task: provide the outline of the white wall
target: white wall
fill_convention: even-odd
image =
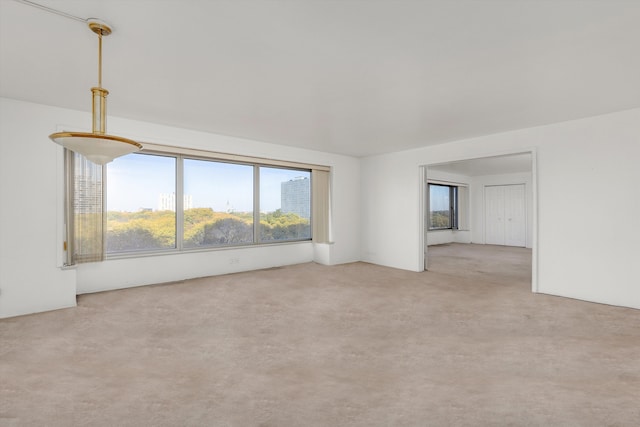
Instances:
[[[77,265],[77,280],[78,294],[183,280],[189,278],[202,277],[302,263],[314,261],[313,244],[309,242],[211,251],[107,260],[103,262]]]
[[[362,223],[362,252],[364,261],[420,272],[423,257],[420,234],[420,167],[424,165],[535,150],[537,161],[538,217],[537,246],[539,292],[610,304],[640,308],[640,229],[637,225],[640,208],[640,108],[627,111],[540,127],[525,129],[413,150],[365,158],[362,162],[362,180],[368,184],[362,188],[362,210],[367,213]]]
[[[470,231],[464,230],[433,230],[427,232],[427,242],[428,246],[444,244],[451,243],[471,243]]]
[[[61,270],[63,233],[62,226],[62,149],[48,139],[49,134],[58,130],[60,125],[68,129],[85,129],[90,126],[90,113],[81,112],[0,98],[0,252],[0,318],[73,306],[76,293],[119,288],[210,275],[312,261],[317,254],[320,262],[335,264],[360,260],[360,160],[355,158],[141,122],[109,117],[108,131],[146,142],[332,166],[332,227],[334,244],[315,247],[310,243],[304,243],[137,258],[113,260],[98,264],[86,264],[73,269]]]
[[[62,248],[62,230],[63,218],[59,214],[62,204],[58,197],[58,189],[62,184],[61,158],[55,145],[47,137],[55,128],[55,124],[66,116],[61,111],[0,99],[0,317],[4,317],[75,306],[76,284],[76,271],[58,269],[58,258]]]

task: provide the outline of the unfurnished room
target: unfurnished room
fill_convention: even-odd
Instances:
[[[0,426],[636,426],[640,424],[640,115],[640,0],[299,0],[0,0]]]

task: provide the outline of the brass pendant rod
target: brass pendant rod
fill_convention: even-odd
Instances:
[[[102,89],[102,34],[98,32],[98,43],[99,47],[98,62],[98,87]]]
[[[91,29],[98,37],[98,86],[92,88],[93,105],[92,109],[93,113],[93,125],[92,130],[94,134],[102,135],[106,134],[106,97],[109,92],[102,87],[102,39],[104,35],[108,35],[111,33],[111,29],[106,24],[95,21],[89,24]]]

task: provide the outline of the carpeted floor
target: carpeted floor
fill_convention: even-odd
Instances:
[[[81,296],[77,308],[0,320],[0,426],[528,426],[637,426],[640,421],[640,311],[530,293],[530,251],[520,248],[453,244],[430,248],[430,272],[414,273],[361,263],[330,267],[308,264]]]

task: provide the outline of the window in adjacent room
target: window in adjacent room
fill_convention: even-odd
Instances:
[[[458,186],[435,184],[430,183],[428,186],[429,196],[429,230],[448,229],[458,229]]]

